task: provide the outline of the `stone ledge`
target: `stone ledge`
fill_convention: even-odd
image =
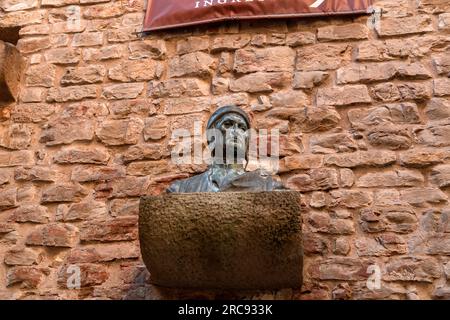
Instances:
[[[144,261],[151,274],[152,283],[164,287],[214,289],[265,289],[298,288],[302,286],[303,247],[302,243],[300,193],[292,191],[278,191],[255,193],[207,193],[175,194],[141,197],[139,227],[141,250]]]
[[[20,85],[21,76],[24,68],[24,61],[20,53],[16,47],[10,43],[4,42],[0,40],[0,102],[11,102],[16,100],[18,96]]]

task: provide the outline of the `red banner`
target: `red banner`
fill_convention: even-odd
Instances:
[[[283,18],[307,16],[333,15],[342,14],[367,13],[373,0],[148,0],[148,4],[144,26],[144,31],[158,30],[214,22],[218,21],[252,19],[271,18]]]

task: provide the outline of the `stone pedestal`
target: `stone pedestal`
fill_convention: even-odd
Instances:
[[[302,283],[303,250],[302,245],[300,193],[292,191],[275,191],[277,192],[241,193],[208,193],[176,194],[142,197],[140,204],[139,230],[141,250],[144,261],[151,274],[152,283],[163,287],[214,289],[265,289],[298,288]]]
[[[0,40],[0,103],[12,102],[17,99],[18,94],[19,90],[21,77],[24,66],[24,61],[16,47],[10,43],[4,42]]]

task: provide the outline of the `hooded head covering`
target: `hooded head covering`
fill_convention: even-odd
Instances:
[[[250,119],[246,112],[241,109],[241,108],[234,106],[225,106],[216,110],[211,116],[208,121],[207,125],[207,129],[212,129],[216,123],[222,119],[222,117],[230,113],[235,113],[241,116],[242,116],[246,123],[248,128],[250,128]]]

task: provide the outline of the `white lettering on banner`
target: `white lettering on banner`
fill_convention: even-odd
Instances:
[[[205,0],[201,1],[196,1],[195,4],[195,8],[203,8],[212,6],[216,5],[225,4],[239,3],[250,2],[263,2],[266,0]]]
[[[266,0],[205,0],[201,1],[196,1],[195,4],[195,8],[202,8],[223,4],[243,3],[245,2],[263,2]],[[326,0],[317,0],[309,6],[312,8],[317,8],[323,4]]]
[[[315,8],[319,7],[319,6],[325,2],[325,0],[319,0],[315,1],[311,6],[310,4],[310,7]]]

